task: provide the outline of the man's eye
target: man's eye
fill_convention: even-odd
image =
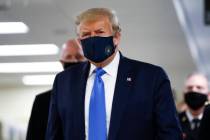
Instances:
[[[193,86],[188,86],[187,88],[188,90],[192,90],[193,88]]]
[[[100,34],[104,33],[104,31],[98,31],[95,33]]]
[[[202,87],[201,86],[197,86],[198,89],[202,89]]]
[[[87,33],[84,33],[83,32],[82,37],[87,37],[91,34]]]
[[[75,56],[77,60],[83,59],[81,58],[83,57],[79,54],[78,54]]]

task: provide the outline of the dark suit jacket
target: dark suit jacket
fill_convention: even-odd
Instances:
[[[181,112],[179,115],[179,117],[181,125],[183,132],[183,134],[184,140],[198,140],[198,133],[199,133],[198,131],[194,131],[191,129],[190,122],[186,114],[186,112]]]
[[[51,90],[44,93],[37,95],[36,97],[33,105],[31,114],[28,126],[27,135],[26,140],[43,140],[45,139],[45,135],[47,126],[48,115],[50,102]]]
[[[210,138],[210,105],[207,105],[205,108],[203,117],[201,122],[200,129],[199,140],[209,140]]]
[[[121,56],[118,71],[113,101],[110,125],[109,129],[108,140],[182,140],[181,132],[177,116],[170,86],[169,80],[164,71],[159,67],[129,59]],[[75,67],[60,73],[55,78],[51,103],[46,140],[85,140],[85,129],[84,110],[85,92],[88,73],[91,65],[87,62],[76,66]],[[62,137],[58,137],[61,133]]]

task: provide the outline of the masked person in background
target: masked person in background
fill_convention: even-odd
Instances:
[[[201,119],[202,119],[205,105],[205,103],[208,99],[208,95],[209,91],[208,86],[208,81],[206,77],[203,74],[199,73],[195,73],[190,75],[189,75],[185,82],[184,93],[184,99],[187,105],[187,110],[183,112],[180,113],[179,116],[183,132],[183,136],[184,140],[199,140],[198,133],[199,135],[199,130]]]
[[[26,140],[44,140],[45,138],[45,134],[47,126],[48,114],[49,110],[50,98],[51,94],[51,90],[50,90],[36,96],[32,109],[32,110],[28,126],[27,135]],[[78,43],[77,40],[71,39],[73,40],[69,40],[63,47],[61,51],[60,60],[61,63],[64,69],[65,70],[81,63],[85,61],[86,60],[84,56],[83,57],[83,52],[81,47]]]

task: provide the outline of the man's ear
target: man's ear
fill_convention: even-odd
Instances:
[[[115,46],[118,46],[120,42],[121,37],[121,33],[120,32],[116,32],[113,37],[113,42]]]
[[[64,61],[60,59],[61,60],[59,60],[62,66],[64,66]]]
[[[80,38],[76,38],[75,41],[80,48],[82,49],[81,40]]]

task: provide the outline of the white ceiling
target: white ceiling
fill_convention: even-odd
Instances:
[[[107,7],[115,9],[119,17],[122,28],[122,41],[120,46],[123,54],[131,58],[132,58],[160,65],[166,70],[172,82],[172,86],[180,92],[182,88],[184,77],[196,69],[195,65],[193,62],[190,52],[188,48],[186,39],[177,18],[173,4],[171,0],[134,0],[130,1],[114,0],[108,0],[104,1],[100,0],[91,0],[87,1],[79,0],[10,0],[9,7],[0,11],[0,21],[23,21],[29,26],[30,30],[29,34],[7,35],[0,35],[0,45],[7,44],[20,44],[43,43],[56,43],[59,47],[69,38],[75,37],[74,17],[82,10],[93,7]],[[58,60],[58,54],[57,56],[27,57],[0,57],[0,62],[20,62],[43,61],[53,61]],[[0,86],[23,86],[21,82],[21,76],[24,74],[0,74]],[[4,0],[3,4],[9,0]]]

